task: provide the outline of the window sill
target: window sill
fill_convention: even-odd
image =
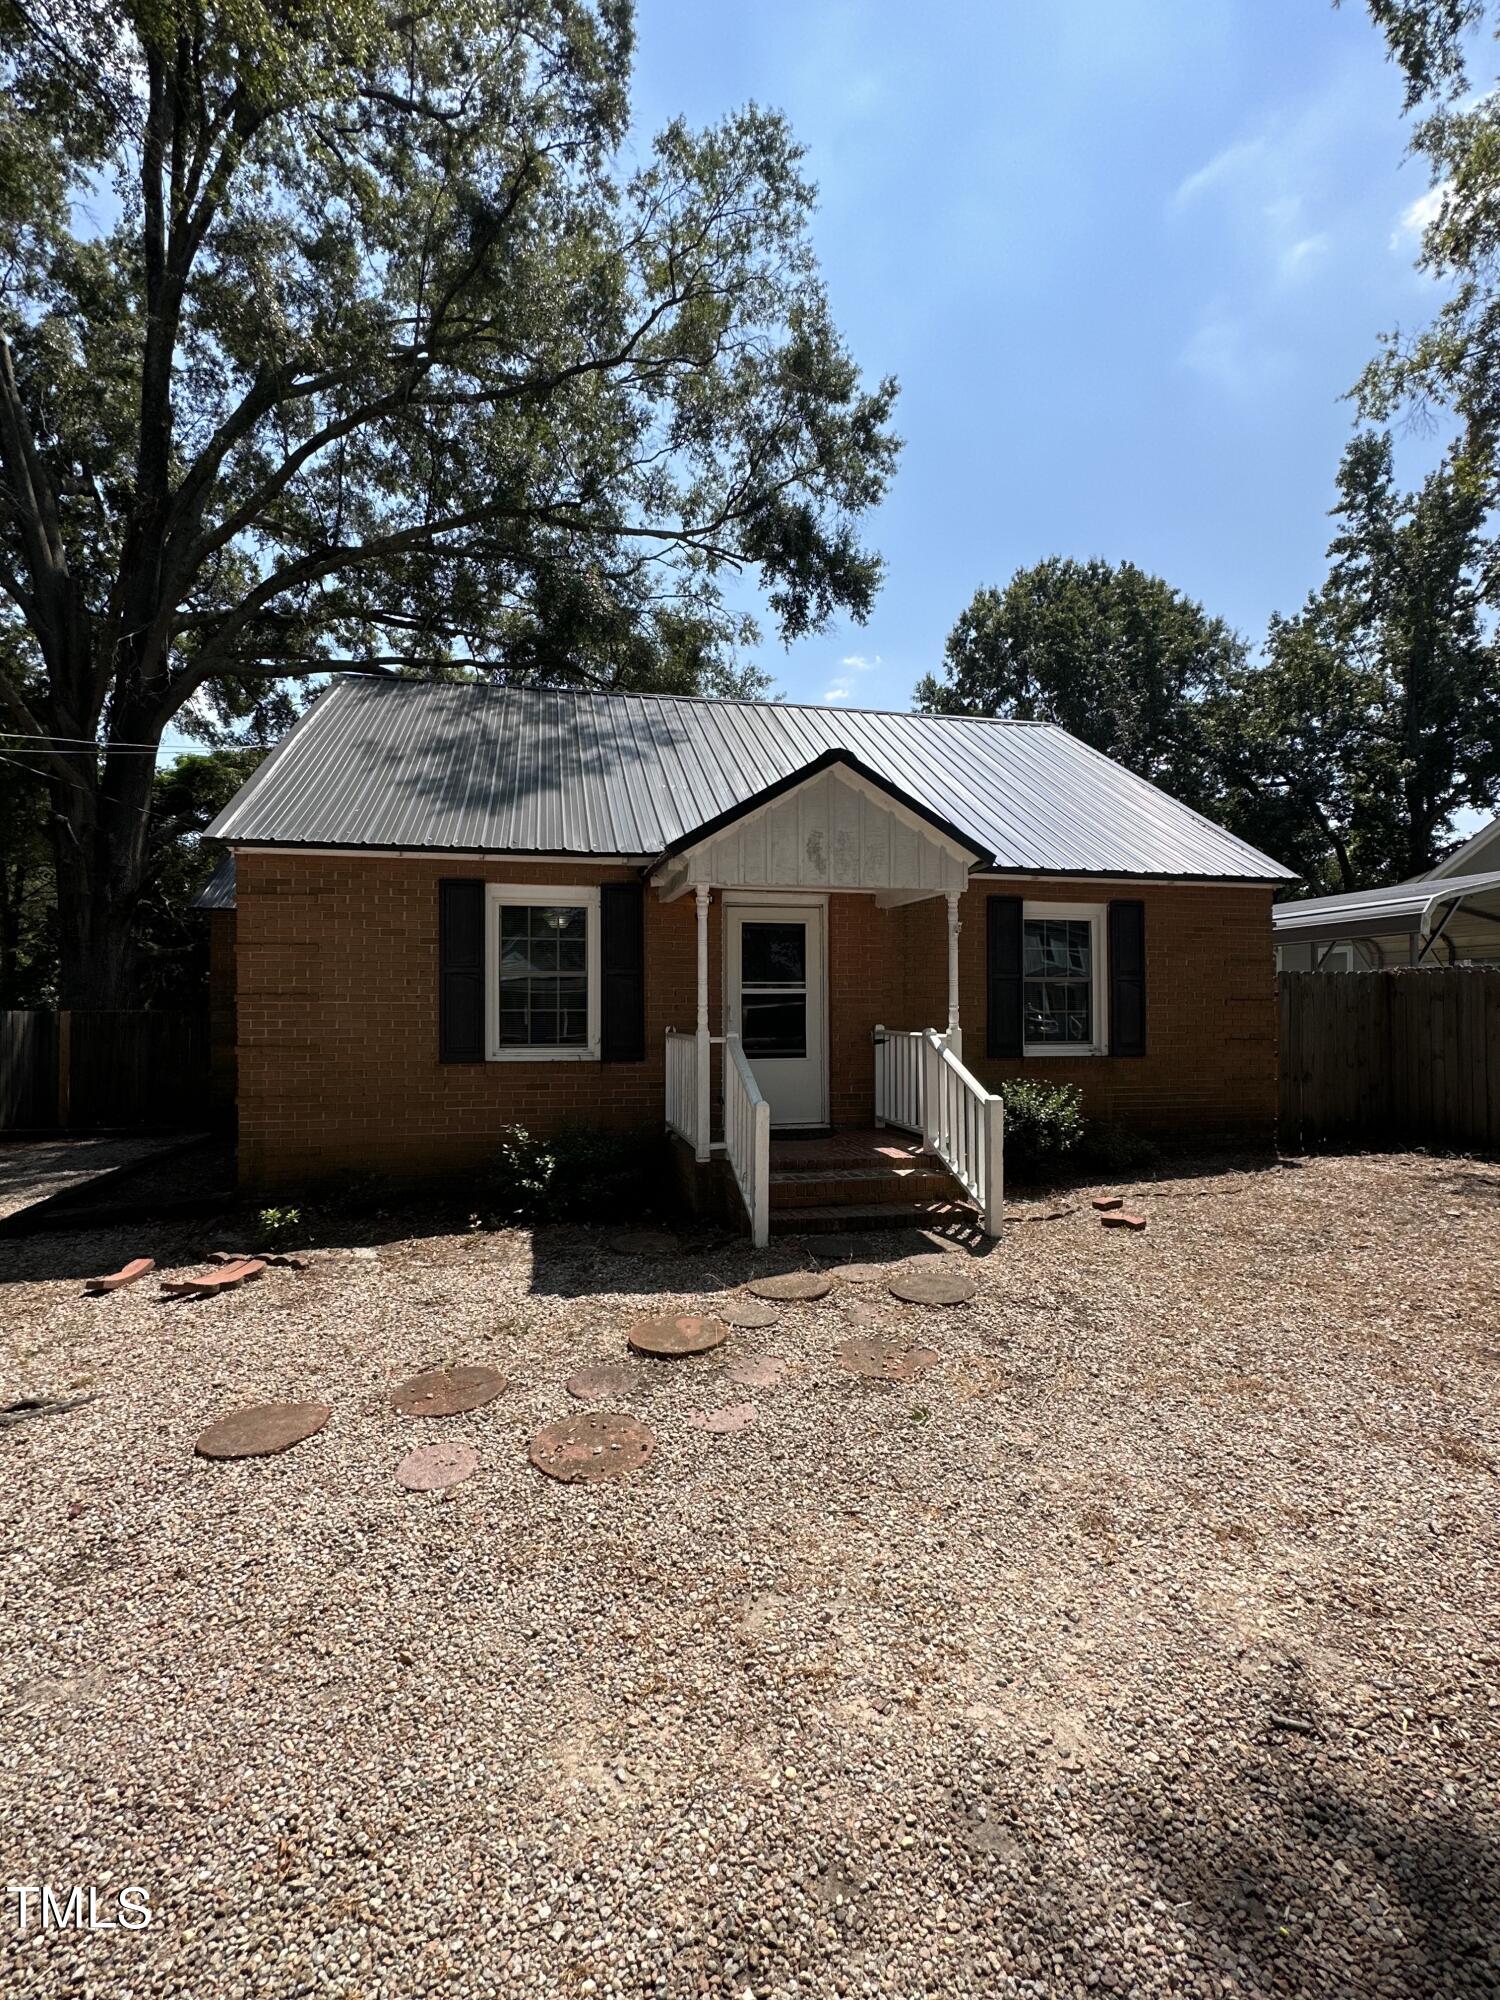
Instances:
[[[587,1048],[550,1048],[538,1046],[508,1048],[490,1051],[486,1059],[491,1062],[526,1062],[589,1061],[598,1062],[599,1050]]]
[[[1075,1059],[1107,1056],[1108,1050],[1095,1046],[1063,1044],[1024,1045],[1023,1060]]]

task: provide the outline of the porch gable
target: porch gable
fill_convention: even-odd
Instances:
[[[889,904],[921,897],[963,893],[972,867],[987,858],[983,849],[863,769],[846,753],[834,751],[690,833],[664,853],[649,876],[667,901],[697,884],[734,888],[870,891]]]

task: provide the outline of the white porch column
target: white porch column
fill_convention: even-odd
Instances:
[[[959,914],[960,895],[951,891],[946,896],[948,915],[948,1004],[947,1041],[955,1056],[962,1060],[962,1034],[960,1021],[959,974],[959,940],[961,929]]]
[[[710,1087],[711,1045],[709,1019],[708,944],[708,921],[710,889],[706,883],[696,883],[694,888],[697,930],[697,979],[695,1153],[697,1161],[707,1161],[710,1156]]]

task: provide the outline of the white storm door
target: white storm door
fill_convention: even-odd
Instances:
[[[727,909],[727,1028],[740,1035],[745,1055],[759,1087],[770,1103],[773,1127],[818,1126],[827,1123],[824,914],[822,905],[730,905]]]

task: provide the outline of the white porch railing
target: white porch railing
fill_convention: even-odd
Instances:
[[[666,1035],[665,1082],[665,1115],[668,1129],[676,1133],[698,1153],[701,1135],[705,1149],[708,1141],[706,1101],[700,1106],[696,1036],[667,1029]]]
[[[752,1240],[756,1249],[766,1247],[769,1237],[769,1202],[770,1106],[757,1085],[737,1035],[725,1035],[723,1071],[725,1149],[751,1224]]]
[[[875,1122],[877,1126],[889,1125],[917,1134],[922,1134],[923,1030],[899,1031],[877,1026],[875,1030]]]
[[[1003,1223],[1003,1100],[988,1092],[964,1066],[946,1037],[935,1030],[893,1031],[878,1027],[875,1032],[875,1099],[877,1124],[889,1124],[921,1135],[925,1149],[939,1157],[983,1212],[985,1233],[998,1237]]]

